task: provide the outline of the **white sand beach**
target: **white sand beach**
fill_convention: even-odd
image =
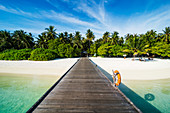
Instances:
[[[91,57],[90,59],[99,66],[110,74],[113,75],[112,70],[118,70],[121,74],[122,80],[152,80],[163,79],[170,78],[170,60],[162,59],[156,59],[144,62],[145,61],[140,61],[138,60],[132,61],[132,58],[122,59],[124,58],[104,58],[96,57],[98,58]]]
[[[78,59],[79,58],[62,58],[64,59],[59,59],[48,61],[30,61],[26,60],[20,61],[6,61],[0,60],[0,73],[9,74],[7,73],[16,74],[29,74],[33,75],[31,74],[38,75],[49,75],[60,76],[64,74]]]
[[[121,74],[122,80],[152,80],[161,79],[170,78],[170,60],[156,59],[155,59],[152,61],[145,61],[147,62],[141,61],[132,61],[132,59],[130,58],[125,59],[121,58],[104,58],[96,57],[98,58],[90,57],[91,60],[110,74],[112,75],[112,70],[118,70]],[[4,73],[21,74],[26,74],[45,75],[49,75],[60,76],[64,74],[78,59],[79,58],[66,58],[64,59],[59,59],[48,61],[26,61],[28,60],[20,61],[5,61],[1,60],[0,63],[0,73]]]

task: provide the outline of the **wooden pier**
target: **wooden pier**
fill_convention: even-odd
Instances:
[[[43,113],[57,113],[71,113],[69,112],[78,113],[116,113],[123,112],[121,113],[131,112],[135,113],[140,111],[134,106],[132,102],[131,102],[125,97],[123,93],[116,88],[112,86],[111,82],[106,78],[96,66],[92,64],[88,58],[81,58],[73,67],[61,80],[56,86],[52,86],[55,88],[49,89],[52,91],[48,91],[48,92],[41,103],[41,100],[34,105],[28,112]]]

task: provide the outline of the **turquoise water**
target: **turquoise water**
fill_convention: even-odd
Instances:
[[[119,87],[120,90],[143,112],[146,113],[155,112],[153,113],[157,112],[170,113],[170,77],[169,79],[151,80],[124,80],[122,84]]]
[[[29,75],[20,75],[8,74],[4,74],[0,73],[0,112],[5,113],[23,113],[27,111],[45,92],[54,84],[57,79],[57,77],[51,76],[45,77],[47,76]]]
[[[56,82],[58,78],[53,76],[47,76],[28,75],[24,75],[4,74],[0,73],[0,112],[5,113],[19,113],[26,112],[48,89]],[[170,113],[170,79],[164,79],[160,80],[150,80],[146,81],[142,80],[124,80],[119,87],[120,90],[144,113],[158,113],[156,112]],[[113,80],[112,79],[111,75],[99,67],[106,76],[111,80]]]

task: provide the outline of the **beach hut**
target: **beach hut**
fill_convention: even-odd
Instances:
[[[81,54],[82,57],[87,57],[88,56],[88,52],[87,51],[83,51]]]

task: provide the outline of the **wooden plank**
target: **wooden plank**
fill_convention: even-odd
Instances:
[[[106,103],[102,104],[102,105],[98,103],[60,103],[46,104],[42,104],[38,106],[42,108],[43,107],[56,107],[61,106],[59,107],[64,106],[72,106],[76,107],[74,106],[83,107],[90,108],[94,107],[99,108],[110,107],[114,108],[115,107],[119,107],[123,105],[123,107],[129,107],[129,104],[125,103],[121,102],[123,103],[118,103],[114,102],[116,103],[109,103],[111,104]]]
[[[115,101],[111,100],[106,100],[92,99],[89,100],[85,99],[87,100],[83,99],[46,99],[39,105],[44,104],[48,105],[49,103],[49,105],[54,104],[76,104],[74,103],[81,104],[98,104],[102,105],[109,104],[116,104],[114,105],[119,104],[123,106],[125,104],[130,104],[126,102],[128,101],[122,100],[113,100]]]
[[[94,90],[88,89],[81,89],[81,90],[77,88],[75,89],[68,88],[70,89],[66,88],[59,88],[61,87],[57,88],[59,87],[55,88],[57,91],[63,91],[67,92],[67,91],[71,92],[75,91],[73,92],[99,92],[97,93],[104,92],[108,92],[112,93],[114,91],[110,91],[110,89],[92,89]],[[56,91],[51,91],[54,92]],[[116,90],[116,92],[117,92],[117,91]]]
[[[117,106],[111,105],[105,106],[103,105],[93,106],[89,104],[90,105],[82,105],[78,104],[80,105],[76,104],[78,105],[72,104],[68,104],[70,105],[64,104],[53,105],[55,104],[51,105],[41,105],[40,104],[39,109],[92,109],[90,110],[94,109],[97,110],[95,109],[100,110],[110,109],[119,110],[120,108],[125,110],[126,108],[126,110],[133,109],[128,106],[123,106],[122,108],[122,105]]]
[[[135,113],[140,111],[135,108],[117,89],[113,87],[110,83],[97,69],[89,60],[88,58],[82,58],[67,74],[56,87],[53,88],[53,89],[46,97],[38,106],[34,111],[36,113],[51,113],[55,112],[62,113],[68,112],[67,113],[71,112],[78,113],[107,113],[118,112],[116,113],[123,112],[130,112]]]
[[[82,109],[78,108],[80,109],[76,108],[64,108],[66,109],[60,108],[61,109],[57,108],[57,109],[52,108],[54,109],[51,108],[47,109],[43,108],[45,109],[41,108],[43,109],[39,109],[35,112],[38,113],[136,113],[136,112],[133,108],[125,109],[119,109],[121,108],[117,109],[112,108],[114,109],[93,109],[95,108],[89,109]]]

